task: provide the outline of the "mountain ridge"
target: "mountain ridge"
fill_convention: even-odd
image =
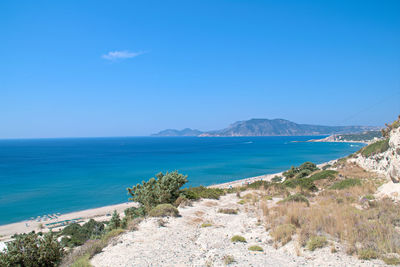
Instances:
[[[153,136],[198,136],[202,137],[211,136],[227,137],[232,136],[285,136],[308,135],[323,135],[351,133],[357,133],[372,130],[377,130],[381,128],[373,126],[329,126],[305,124],[300,124],[284,119],[264,119],[254,118],[252,119],[234,122],[224,129],[211,131],[203,131],[186,128],[182,130],[168,129],[152,135]]]

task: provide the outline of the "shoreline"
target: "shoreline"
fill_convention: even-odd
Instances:
[[[112,213],[115,209],[123,218],[123,213],[126,208],[137,206],[137,203],[131,202],[123,202],[125,203],[104,206],[95,208],[77,211],[59,215],[58,218],[52,219],[46,221],[26,220],[8,224],[0,225],[0,244],[12,240],[11,235],[17,234],[28,233],[32,231],[50,232],[50,229],[46,227],[46,224],[61,222],[67,220],[75,220],[80,223],[86,222],[92,219],[99,221],[104,221],[110,219]],[[224,189],[234,187],[239,187],[246,184],[262,180],[265,181],[269,181],[276,176],[282,176],[283,171],[278,173],[267,174],[234,180],[228,182],[210,185],[206,187],[213,188],[219,188]],[[327,164],[332,164],[339,159],[335,159],[316,165],[320,168]],[[51,230],[57,230],[61,229],[65,226],[55,227]]]

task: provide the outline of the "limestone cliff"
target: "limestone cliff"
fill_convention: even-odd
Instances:
[[[400,119],[388,126],[388,130],[385,133],[388,139],[388,141],[383,149],[385,151],[379,150],[374,152],[367,155],[363,151],[363,150],[350,160],[351,161],[356,163],[365,169],[373,171],[382,174],[391,179],[394,183],[398,183],[400,179]],[[364,150],[368,149],[368,146]]]

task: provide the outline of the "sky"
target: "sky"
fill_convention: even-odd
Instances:
[[[380,126],[397,118],[400,112],[400,0],[372,1],[368,0],[306,1],[207,0],[179,1],[21,1],[5,0],[0,2],[0,138],[86,137],[97,136],[137,136],[148,135],[166,128],[212,130],[223,128],[236,121],[254,118],[283,118],[299,123],[326,125],[367,125]]]

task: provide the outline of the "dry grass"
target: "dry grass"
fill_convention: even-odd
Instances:
[[[295,226],[291,224],[281,224],[283,225],[279,225],[272,229],[271,234],[276,244],[280,243],[282,246],[286,244],[293,239],[291,238],[296,231],[296,230]]]
[[[341,164],[339,175],[330,181],[326,188],[335,182],[342,181],[348,177],[353,177],[361,180],[362,184],[339,190],[322,189],[316,194],[310,194],[306,196],[310,202],[310,206],[300,202],[287,201],[272,207],[268,207],[267,203],[260,201],[259,206],[260,211],[263,215],[266,228],[270,233],[276,246],[290,242],[295,236],[299,246],[307,246],[311,250],[327,245],[327,239],[344,244],[348,254],[356,253],[362,259],[372,258],[393,253],[400,253],[400,231],[396,228],[400,227],[400,206],[387,199],[377,200],[372,197],[366,197],[374,194],[380,181],[375,175],[366,172],[358,166],[350,164]]]

